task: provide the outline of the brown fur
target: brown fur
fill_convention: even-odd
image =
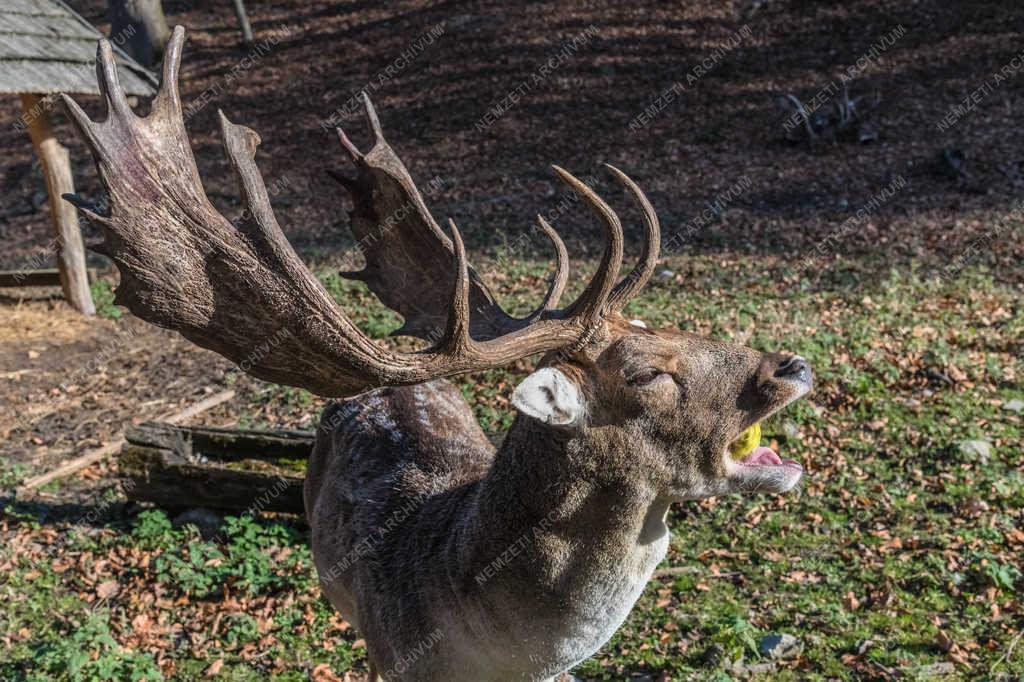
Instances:
[[[590,653],[591,642],[609,636],[632,604],[633,595],[657,562],[665,514],[670,501],[759,487],[735,482],[726,464],[725,449],[743,430],[806,391],[808,386],[775,377],[783,357],[672,330],[646,330],[616,319],[606,326],[602,338],[582,353],[550,355],[543,363],[558,368],[584,391],[588,412],[585,424],[557,428],[520,414],[497,452],[489,445],[458,390],[444,380],[406,388],[388,388],[326,409],[306,484],[306,507],[313,534],[314,557],[328,598],[363,632],[371,659],[384,680],[547,679]],[[656,371],[670,374],[644,385],[635,381]]]

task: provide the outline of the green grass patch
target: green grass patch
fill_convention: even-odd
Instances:
[[[814,393],[765,424],[765,437],[809,469],[801,491],[785,496],[728,497],[676,506],[671,514],[672,542],[665,565],[687,570],[653,580],[625,624],[604,649],[574,672],[586,680],[621,680],[636,672],[672,680],[723,680],[735,678],[735,663],[768,664],[756,645],[768,633],[794,634],[804,646],[800,656],[759,675],[759,679],[806,680],[886,678],[927,679],[937,664],[953,663],[958,678],[1017,680],[1024,674],[1024,609],[1020,596],[1024,587],[1024,414],[1005,408],[1023,397],[1024,298],[1019,287],[994,281],[984,269],[966,269],[956,280],[913,269],[893,271],[883,263],[842,262],[827,271],[767,257],[673,257],[626,313],[655,325],[667,324],[768,350],[788,350],[806,355],[817,373]],[[162,511],[141,513],[131,527],[62,529],[31,551],[15,543],[1,550],[0,592],[5,602],[0,628],[12,642],[0,651],[0,678],[21,679],[196,679],[219,661],[225,679],[307,679],[319,664],[338,672],[365,666],[361,647],[319,594],[303,528],[288,520],[230,519],[218,540],[206,541],[191,529],[174,529]],[[486,430],[501,431],[511,420],[508,397],[532,364],[523,361],[514,367],[456,379]],[[321,279],[368,335],[382,339],[401,322],[363,287],[328,273]],[[254,397],[246,425],[265,424],[268,414],[315,419],[320,402],[296,389],[267,387]],[[509,309],[524,313],[540,299],[548,263],[521,261],[500,280],[500,297]],[[99,599],[98,586],[113,578],[121,588],[116,596]],[[968,439],[989,444],[987,458],[963,448]],[[14,518],[11,524],[40,541],[30,519]],[[58,571],[70,555],[76,566]]]

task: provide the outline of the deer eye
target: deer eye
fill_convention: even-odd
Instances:
[[[657,379],[666,373],[663,370],[655,368],[648,368],[638,372],[629,378],[628,384],[636,386],[641,386],[649,384]]]

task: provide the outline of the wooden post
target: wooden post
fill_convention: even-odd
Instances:
[[[243,35],[243,41],[246,46],[252,46],[254,42],[253,34],[244,4],[244,0],[233,0],[234,9]]]
[[[30,136],[42,165],[48,197],[62,287],[67,301],[76,309],[86,315],[96,314],[90,292],[86,269],[84,248],[76,209],[60,197],[65,193],[75,193],[69,151],[58,142],[53,133],[46,102],[37,94],[21,94],[21,101]]]

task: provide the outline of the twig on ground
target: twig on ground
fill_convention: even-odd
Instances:
[[[703,575],[705,572],[703,568],[691,566],[675,566],[671,567],[667,567],[655,570],[653,578],[670,577],[681,575]],[[718,578],[728,578],[737,576],[742,574],[739,572],[723,572],[719,573],[707,573],[707,577]]]
[[[37,476],[27,480],[18,489],[19,494],[38,488],[54,480],[65,477],[100,461],[110,455],[119,451],[126,441],[121,437],[116,440],[101,447],[92,450],[49,472]],[[233,398],[236,393],[232,390],[227,390],[208,397],[178,412],[161,419],[169,423],[179,423],[210,409]]]

